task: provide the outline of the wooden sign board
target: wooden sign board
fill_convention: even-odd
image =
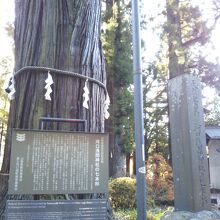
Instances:
[[[60,194],[95,193],[106,193],[108,190],[108,169],[108,134],[104,133],[90,133],[49,131],[21,130],[14,130],[12,137],[12,146],[10,166],[9,187],[9,194]]]

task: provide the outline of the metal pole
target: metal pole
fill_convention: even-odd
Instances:
[[[141,52],[140,29],[139,6],[139,0],[132,0],[132,19],[133,41],[133,60],[134,82],[134,105],[135,127],[135,132],[136,154],[136,178],[137,182],[136,187],[137,212],[137,220],[147,220],[146,213],[146,174],[145,159],[144,136],[144,132],[143,109],[143,102],[142,81],[142,77],[141,56]]]

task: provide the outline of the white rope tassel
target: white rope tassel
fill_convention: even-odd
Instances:
[[[50,100],[51,102],[51,96],[49,95],[53,92],[52,91],[51,85],[54,83],[52,77],[50,73],[50,71],[48,71],[48,76],[46,80],[45,81],[46,84],[45,89],[46,89],[45,98],[46,100]]]
[[[83,89],[84,91],[83,98],[84,96],[83,106],[84,108],[89,109],[88,103],[89,99],[89,91],[87,83],[88,85],[88,78],[85,82],[85,85]]]
[[[9,94],[8,95],[9,100],[13,100],[15,97],[16,90],[15,89],[15,82],[14,75],[12,75],[5,84],[4,87],[5,91]]]
[[[110,99],[108,93],[107,93],[105,102],[104,103],[104,115],[105,119],[108,119],[110,115],[108,111],[109,109],[110,103]]]
[[[14,75],[11,79],[12,84],[9,86],[9,88],[11,91],[9,94],[9,99],[12,100],[15,98],[16,89],[15,88],[15,80]]]

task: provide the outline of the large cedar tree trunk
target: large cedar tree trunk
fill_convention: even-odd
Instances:
[[[180,47],[182,46],[180,22],[179,7],[179,0],[166,0],[167,16],[167,24],[168,30],[167,28],[168,36],[168,52],[169,64],[168,68],[169,72],[169,77],[170,79],[175,77],[184,73],[184,66],[182,54],[178,54],[178,50],[179,52],[182,48]],[[172,153],[171,155],[172,150],[171,146],[170,127],[170,121],[169,123],[169,128],[168,126],[169,132],[169,148],[170,156],[169,163],[172,167]],[[168,111],[168,116],[169,114],[169,109]]]
[[[109,119],[106,124],[107,131],[109,132],[109,136],[110,164],[110,176],[115,177],[120,177],[126,175],[126,168],[125,170],[126,163],[126,159],[122,138],[123,140],[122,134],[118,132],[118,127],[117,123],[120,123],[120,117],[124,117],[116,114],[118,114],[117,110],[118,106],[117,101],[117,96],[120,92],[122,90],[122,86],[117,82],[115,75],[118,74],[117,66],[116,62],[117,62],[115,57],[120,57],[121,49],[122,45],[121,40],[122,42],[122,25],[121,5],[121,0],[106,0],[105,2],[106,6],[105,21],[111,23],[113,18],[114,18],[117,24],[113,34],[114,34],[114,57],[109,61],[114,63],[107,63],[107,86],[109,94],[111,98],[111,104],[110,109],[111,115]]]
[[[169,78],[173,78],[184,73],[184,65],[185,59],[183,50],[182,45],[180,21],[179,8],[179,0],[166,0],[167,14],[167,19],[168,43],[169,71]]]
[[[101,6],[100,0],[16,0],[15,7],[16,14],[15,25],[15,71],[26,66],[41,66],[76,72],[96,79],[105,84],[106,82],[105,67],[100,40],[100,14]],[[54,81],[52,97],[52,101],[46,101],[44,98],[45,91],[44,87],[47,76],[46,72],[37,70],[30,70],[21,73],[15,77],[16,83],[16,91],[15,98],[11,103],[7,138],[3,164],[2,173],[9,173],[10,154],[11,144],[11,134],[13,128],[30,129],[39,129],[39,117],[57,117],[68,118],[87,119],[88,125],[87,130],[91,132],[104,132],[104,115],[103,108],[105,97],[104,89],[94,83],[88,83],[90,93],[89,110],[82,107],[83,97],[83,88],[86,81],[75,77],[51,73]],[[1,212],[4,208],[7,193],[7,176],[0,176],[0,190]],[[50,129],[70,129],[69,127],[65,127],[50,125]]]

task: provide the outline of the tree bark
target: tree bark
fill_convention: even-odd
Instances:
[[[105,66],[100,39],[100,17],[101,5],[100,0],[37,0],[17,0],[15,4],[16,17],[15,22],[15,72],[26,66],[41,66],[76,72],[85,76],[91,77],[105,84],[106,82]],[[3,163],[2,172],[9,173],[9,169],[11,145],[11,136],[13,128],[29,129],[38,129],[40,117],[55,117],[85,119],[87,120],[87,130],[91,132],[104,132],[104,106],[105,96],[104,89],[97,84],[88,82],[90,94],[89,109],[83,108],[83,88],[86,80],[60,74],[51,73],[54,83],[52,86],[53,91],[51,97],[53,101],[46,101],[44,98],[45,90],[44,88],[47,75],[45,71],[31,70],[29,71],[24,71],[15,77],[16,85],[16,90],[15,99],[11,103],[9,116],[8,131]],[[1,187],[0,192],[1,210],[3,210],[5,202],[5,196],[7,192],[7,180],[0,178],[0,183]],[[59,125],[49,125],[49,129],[66,130],[76,130],[80,127],[70,127]]]
[[[185,56],[182,45],[181,30],[180,24],[179,5],[179,0],[166,0],[167,14],[167,25],[168,39],[168,43],[169,69],[169,78],[172,78],[179,75],[184,73]]]

